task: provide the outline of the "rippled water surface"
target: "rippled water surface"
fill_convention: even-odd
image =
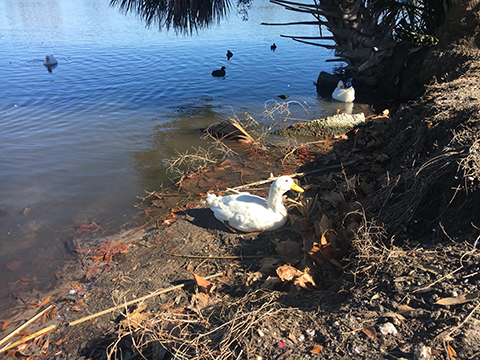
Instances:
[[[62,243],[74,234],[78,225],[92,222],[121,224],[133,216],[136,197],[169,181],[161,162],[176,149],[180,151],[203,144],[194,129],[216,122],[227,116],[247,112],[261,122],[265,102],[281,94],[290,94],[290,99],[308,103],[310,119],[333,112],[335,106],[317,98],[313,83],[321,70],[332,70],[325,59],[334,56],[324,49],[281,38],[280,34],[317,36],[319,30],[313,26],[269,27],[259,23],[311,20],[309,16],[290,12],[265,0],[254,0],[246,23],[233,11],[225,21],[190,37],[157,31],[157,27],[146,28],[140,19],[132,14],[125,15],[108,5],[107,0],[18,1],[0,0],[0,124],[1,164],[0,173],[0,221],[0,285],[3,295],[19,277],[37,278],[39,287],[52,284],[59,262],[68,256]],[[59,65],[49,72],[43,63],[46,54],[54,54]],[[226,78],[212,78],[211,71],[226,65]],[[14,272],[6,268],[14,260],[22,264]],[[234,56],[227,62],[226,50],[232,51]],[[274,41],[278,47],[274,53],[269,48]]]

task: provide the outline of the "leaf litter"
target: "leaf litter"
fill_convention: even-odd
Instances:
[[[8,354],[14,357],[45,357],[66,358],[73,353],[93,359],[136,358],[169,359],[245,358],[266,359],[274,358],[297,359],[310,354],[327,359],[346,358],[411,358],[422,352],[440,359],[473,358],[480,353],[477,337],[479,325],[477,289],[480,271],[477,250],[478,228],[469,223],[453,225],[446,210],[428,201],[428,184],[440,184],[446,176],[453,179],[452,166],[439,166],[438,157],[453,165],[452,142],[444,141],[445,155],[416,156],[417,168],[399,173],[393,165],[404,160],[388,140],[390,127],[399,127],[403,123],[382,115],[332,141],[332,150],[326,153],[323,140],[274,154],[261,147],[244,152],[236,148],[239,158],[225,159],[213,168],[203,166],[180,173],[176,189],[168,189],[148,194],[138,206],[142,214],[149,216],[148,225],[115,239],[109,238],[97,247],[77,246],[78,262],[71,267],[84,275],[80,278],[62,278],[71,281],[71,286],[38,304],[54,306],[42,317],[42,327],[48,331],[24,342]],[[281,231],[246,235],[232,232],[214,219],[203,201],[207,190],[222,191],[237,184],[248,185],[250,191],[266,197],[268,181],[254,186],[259,172],[266,170],[275,174],[289,173],[299,178],[307,191],[304,197],[288,201],[290,224]],[[38,307],[24,309],[2,324],[15,324],[31,317]],[[92,235],[101,228],[92,222],[77,228]],[[438,218],[429,223],[421,218],[426,209],[435,210]],[[475,162],[469,157],[465,177],[473,176]],[[468,196],[473,191],[475,184],[468,183]],[[462,237],[458,231],[466,228],[469,235]],[[438,231],[425,231],[427,224]],[[47,330],[53,325],[58,326],[58,331]],[[222,274],[207,281],[212,274]],[[422,175],[422,183],[414,177]],[[466,194],[462,202],[468,204]],[[455,198],[449,206],[456,206]]]

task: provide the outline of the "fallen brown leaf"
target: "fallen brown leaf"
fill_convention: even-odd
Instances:
[[[210,296],[204,293],[198,293],[193,295],[192,295],[190,308],[195,311],[199,311],[211,305],[214,301]]]
[[[90,232],[90,231],[94,232],[96,231],[101,227],[92,221],[93,222],[87,225],[85,224],[81,224],[76,231],[77,232]]]
[[[297,277],[294,281],[294,285],[298,286],[301,288],[306,289],[310,289],[314,287],[316,285],[311,275],[305,272],[301,276]]]
[[[310,350],[310,353],[314,354],[318,354],[324,347],[322,345],[316,344],[312,350]]]
[[[371,326],[370,326],[363,329],[361,330],[374,342],[378,341],[377,340],[377,336],[375,328]]]
[[[299,256],[300,252],[300,244],[289,239],[285,241],[279,242],[277,245],[276,250],[281,259],[286,262],[290,262],[293,259]]]
[[[315,234],[316,232],[317,237],[319,237],[332,226],[332,222],[328,217],[327,215],[323,214],[321,219],[319,221],[315,221],[314,225],[315,229]]]
[[[132,312],[128,313],[126,319],[122,320],[121,323],[124,327],[132,327],[136,329],[141,326],[142,322],[148,320],[150,313],[151,312],[143,312],[146,308],[147,306],[148,305],[144,304],[139,306],[134,310]]]
[[[17,260],[14,260],[6,265],[7,269],[13,272],[19,269],[21,265],[21,261]]]
[[[303,273],[299,270],[295,268],[290,265],[284,265],[280,267],[275,270],[282,281],[287,282],[292,280],[296,277],[301,276]]]
[[[454,305],[462,304],[467,302],[470,301],[475,300],[479,297],[480,293],[472,293],[468,294],[464,294],[460,295],[457,297],[453,297],[443,298],[435,302],[435,304],[447,306]]]
[[[448,343],[447,345],[447,349],[449,357],[450,360],[456,360],[457,353],[456,352]]]
[[[215,285],[209,281],[206,280],[198,275],[194,274],[193,273],[195,281],[199,289],[206,294],[210,294],[214,291],[215,287]]]
[[[279,264],[280,264],[281,260],[277,258],[269,257],[268,258],[264,258],[260,260],[261,268],[260,267],[259,271],[265,274],[267,274],[271,272],[272,270],[276,269]]]
[[[322,234],[321,239],[321,245],[324,246],[331,244],[333,248],[336,248],[336,242],[337,234],[334,230],[330,229],[328,229]]]

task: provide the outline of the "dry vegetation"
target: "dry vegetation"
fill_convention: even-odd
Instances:
[[[394,115],[370,116],[365,124],[339,137],[278,147],[247,127],[236,127],[233,135],[249,141],[248,150],[237,146],[223,134],[217,139],[209,150],[197,149],[167,161],[178,180],[177,187],[149,194],[143,200],[142,209],[151,219],[142,236],[131,240],[132,233],[98,246],[80,247],[78,262],[72,265],[84,278],[64,277],[64,291],[46,299],[40,306],[52,304],[38,327],[57,326],[11,347],[7,355],[18,358],[161,359],[433,359],[475,359],[480,357],[480,301],[479,206],[480,122],[476,66],[472,66],[470,72],[453,82],[432,85],[423,98],[395,109]],[[234,233],[217,221],[202,201],[206,190],[221,192],[236,185],[265,196],[269,180],[256,182],[268,174],[290,173],[307,190],[303,196],[288,200],[291,225],[278,232],[255,234]],[[29,312],[3,320],[3,326],[29,318]]]

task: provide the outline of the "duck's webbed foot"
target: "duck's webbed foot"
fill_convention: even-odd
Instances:
[[[229,224],[228,220],[224,220],[223,222],[225,226],[229,229],[234,233],[237,233],[237,230],[229,225]]]

